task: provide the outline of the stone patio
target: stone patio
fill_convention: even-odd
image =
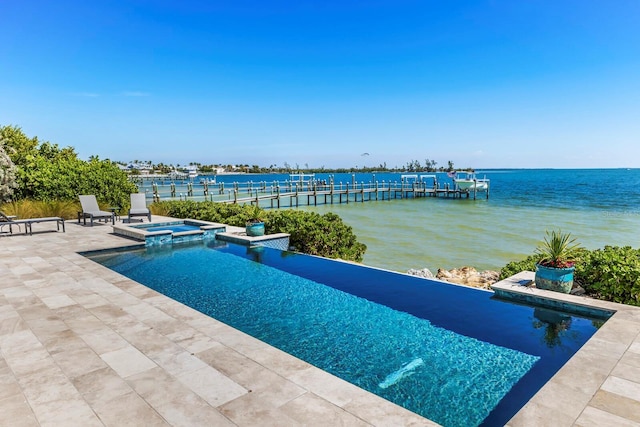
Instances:
[[[67,220],[65,234],[43,223],[34,227],[34,236],[0,234],[0,425],[21,426],[83,426],[162,425],[185,426],[294,426],[301,425],[352,426],[428,426],[434,423],[325,372],[82,257],[76,252],[132,245],[137,242],[111,234],[111,225],[82,226]],[[545,387],[508,423],[512,426],[551,425],[601,426],[605,425],[640,426],[640,308],[587,300],[597,306],[618,311]],[[517,281],[499,284],[516,289]]]

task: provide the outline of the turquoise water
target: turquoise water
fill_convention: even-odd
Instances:
[[[338,214],[353,228],[359,240],[368,245],[364,260],[364,264],[400,271],[426,267],[435,272],[438,268],[452,268],[470,265],[482,269],[499,269],[510,261],[523,258],[532,253],[548,229],[561,228],[574,234],[584,246],[593,249],[608,245],[621,245],[640,246],[640,169],[533,170],[496,170],[478,171],[478,176],[491,179],[490,200],[481,197],[476,200],[435,198],[383,201],[299,208],[323,213],[330,211]],[[337,174],[333,176],[336,182],[341,182],[400,181],[400,174]],[[234,182],[285,181],[289,175],[223,175],[217,177],[218,182]],[[439,183],[451,182],[444,173],[438,173]],[[318,179],[329,180],[330,174],[316,174]]]
[[[493,299],[492,293],[299,254],[287,253],[268,248],[251,248],[217,242],[210,242],[91,254],[91,259],[346,380],[446,426],[504,425],[597,329],[592,319]],[[561,319],[564,326],[550,341],[548,335],[556,321],[542,316],[541,311]]]
[[[170,223],[165,224],[154,224],[142,226],[132,226],[130,227],[142,229],[149,232],[163,231],[182,232],[200,230],[199,226],[184,224]]]
[[[339,215],[351,226],[358,237],[368,247],[364,260],[365,264],[404,272],[410,268],[449,269],[469,265],[481,269],[499,269],[507,263],[530,255],[549,229],[560,229],[571,232],[586,248],[594,249],[607,245],[640,247],[640,170],[540,170],[488,171],[478,173],[491,179],[490,199],[480,198],[476,200],[435,198],[354,203],[301,208],[323,213],[330,211]]]

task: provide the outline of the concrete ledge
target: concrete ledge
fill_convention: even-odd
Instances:
[[[219,240],[238,244],[246,246],[262,246],[274,248],[282,250],[287,250],[289,246],[289,239],[290,235],[286,233],[278,233],[261,236],[247,236],[245,231],[237,228],[233,231],[217,232],[216,238]]]

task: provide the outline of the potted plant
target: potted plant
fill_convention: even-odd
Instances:
[[[247,236],[261,236],[265,234],[265,226],[263,220],[261,219],[261,215],[263,211],[257,204],[251,206],[248,211],[249,215],[249,218],[246,223],[246,232]]]
[[[543,242],[537,247],[536,252],[541,258],[536,265],[535,282],[537,288],[565,293],[569,293],[572,289],[576,258],[581,247],[570,234],[555,230],[551,232],[547,231]]]

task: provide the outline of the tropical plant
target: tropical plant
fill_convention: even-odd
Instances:
[[[264,214],[264,210],[259,207],[259,205],[255,204],[257,205],[252,205],[248,208],[247,213],[248,211],[249,218],[246,223],[248,224],[246,225],[252,224],[256,224],[264,222],[262,218],[263,214]]]
[[[543,242],[537,247],[535,253],[541,257],[538,262],[541,266],[556,268],[568,268],[574,266],[578,253],[581,248],[580,244],[576,243],[576,239],[572,237],[570,233],[564,233],[560,230],[547,231]]]

